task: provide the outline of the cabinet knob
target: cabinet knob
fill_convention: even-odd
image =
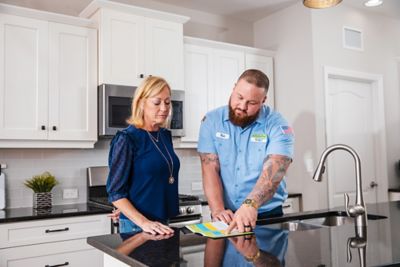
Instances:
[[[375,182],[373,181],[371,182],[370,183],[370,187],[373,188],[378,186],[379,185]]]
[[[46,129],[45,125],[42,125],[41,128],[41,130],[46,130]]]
[[[53,131],[56,131],[58,129],[56,128],[58,127],[54,126],[52,127]]]
[[[144,78],[144,74],[141,74],[140,73],[139,78]]]

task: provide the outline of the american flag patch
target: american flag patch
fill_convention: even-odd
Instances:
[[[280,126],[281,129],[283,134],[292,134],[292,135],[294,134],[293,129],[289,126]]]

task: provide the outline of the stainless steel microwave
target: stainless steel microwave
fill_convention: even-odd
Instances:
[[[118,130],[122,130],[128,126],[126,120],[131,116],[131,108],[132,98],[137,87],[107,84],[103,84],[98,87],[98,121],[99,137],[112,137]],[[184,92],[182,91],[172,90],[171,100],[172,108],[172,114],[170,122],[170,129],[172,133],[172,136],[184,136]]]

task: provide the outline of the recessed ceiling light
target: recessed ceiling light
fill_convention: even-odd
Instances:
[[[369,0],[363,4],[366,6],[369,7],[375,7],[380,5],[384,2],[381,0]]]

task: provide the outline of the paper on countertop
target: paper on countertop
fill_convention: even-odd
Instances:
[[[218,238],[236,236],[253,234],[253,232],[244,232],[242,233],[237,230],[233,230],[228,234],[225,233],[229,225],[224,222],[220,221],[216,221],[214,222],[205,222],[207,223],[194,224],[186,226],[187,229],[194,233],[211,238]]]

